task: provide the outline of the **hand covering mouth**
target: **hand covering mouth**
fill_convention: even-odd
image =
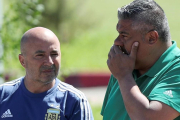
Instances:
[[[129,54],[125,48],[124,46],[119,46],[119,47],[124,54],[129,55]]]

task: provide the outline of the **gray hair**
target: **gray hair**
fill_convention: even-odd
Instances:
[[[153,0],[135,0],[131,3],[130,4],[118,9],[118,18],[119,20],[128,19],[133,21],[134,25],[143,31],[149,32],[147,31],[152,30],[153,30],[157,31],[159,35],[159,39],[162,41],[166,42],[166,41],[170,40],[170,35],[168,21],[164,12],[162,8]]]

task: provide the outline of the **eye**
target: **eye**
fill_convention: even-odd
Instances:
[[[120,36],[125,39],[127,39],[128,36],[123,34],[120,35]]]
[[[43,56],[43,54],[38,54],[35,56]]]
[[[50,55],[52,56],[58,56],[58,53],[54,53],[52,54]]]
[[[123,37],[127,37],[125,35],[121,35]]]
[[[41,58],[45,55],[43,54],[38,54],[34,57]]]

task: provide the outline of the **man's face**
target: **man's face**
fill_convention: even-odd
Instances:
[[[132,26],[132,21],[130,20],[119,20],[119,21],[116,28],[119,34],[117,38],[115,39],[114,44],[115,45],[119,46],[123,53],[125,54],[129,54],[131,53],[131,49],[134,42],[139,42],[138,52],[137,53],[136,60],[135,69],[139,69],[144,61],[146,61],[147,58],[146,58],[148,51],[148,43],[147,45],[145,38],[146,40],[145,35],[143,36],[141,32],[140,32],[136,29],[133,27]]]
[[[44,38],[40,40],[32,39],[34,40],[28,40],[28,42],[25,47],[25,55],[22,56],[24,61],[24,66],[26,70],[26,75],[27,79],[28,79],[40,82],[46,84],[47,84],[53,81],[57,76],[59,71],[61,57],[59,40],[54,37],[51,38],[47,38],[49,39]]]

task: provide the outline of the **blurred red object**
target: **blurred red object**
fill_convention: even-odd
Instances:
[[[75,73],[77,74],[72,74],[67,77],[65,77],[65,82],[74,86],[75,87],[90,87],[103,86],[107,86],[108,84],[109,79],[111,74],[109,73]]]

